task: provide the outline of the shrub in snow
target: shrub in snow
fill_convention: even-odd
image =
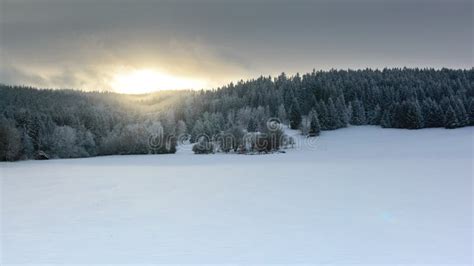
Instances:
[[[243,139],[243,148],[242,152],[245,153],[260,152],[258,153],[264,152],[266,153],[279,150],[282,146],[286,138],[286,136],[283,131],[280,124],[272,122],[271,123],[264,132],[250,132],[245,135]]]
[[[195,154],[209,154],[214,152],[214,147],[213,143],[209,141],[207,137],[203,136],[201,137],[200,137],[197,143],[193,145],[192,150]]]
[[[243,137],[245,133],[240,127],[236,126],[235,126],[230,129],[220,133],[215,137],[218,147],[219,151],[226,152],[224,153],[230,152],[232,151],[237,152],[240,146],[241,147],[242,146],[243,138]]]
[[[48,160],[49,158],[49,156],[43,151],[38,151],[35,157],[36,160]]]

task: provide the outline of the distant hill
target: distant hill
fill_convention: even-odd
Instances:
[[[222,132],[263,132],[270,118],[277,119],[295,129],[301,129],[304,134],[322,130],[332,130],[350,125],[379,125],[383,127],[415,129],[429,127],[440,127],[453,128],[474,125],[474,70],[428,69],[406,69],[314,71],[310,73],[288,77],[283,73],[276,78],[266,77],[232,83],[217,89],[202,91],[168,91],[139,95],[128,95],[106,92],[85,92],[70,90],[49,90],[0,85],[0,160],[32,159],[40,151],[59,158],[83,157],[112,154],[174,153],[177,136],[188,134],[191,141],[195,142],[199,136],[206,135],[210,139]],[[158,136],[167,140],[150,150],[150,138]]]

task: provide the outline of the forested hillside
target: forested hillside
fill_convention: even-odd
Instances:
[[[268,132],[268,120],[278,120],[294,129],[301,129],[303,134],[315,136],[322,130],[332,130],[350,125],[380,125],[384,127],[415,129],[430,127],[440,127],[453,128],[474,125],[474,70],[395,69],[373,70],[368,69],[355,71],[322,71],[288,77],[284,73],[275,78],[263,77],[253,80],[243,81],[212,90],[200,91],[166,91],[143,95],[123,95],[114,93],[82,92],[70,90],[40,90],[26,87],[0,86],[0,160],[33,159],[44,153],[51,158],[67,158],[117,154],[172,153],[176,151],[176,143],[188,136],[192,143],[206,136],[208,141],[217,143],[216,150],[227,152],[236,151],[242,147],[241,137],[252,132]],[[229,144],[218,141],[223,134],[234,137]],[[280,144],[268,148],[277,150]]]

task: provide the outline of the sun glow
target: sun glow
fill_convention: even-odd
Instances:
[[[114,90],[119,93],[134,94],[147,93],[162,90],[187,89],[200,89],[205,87],[206,83],[205,81],[198,79],[187,78],[175,76],[162,72],[151,69],[140,69],[127,72],[119,73],[113,77],[111,85]]]

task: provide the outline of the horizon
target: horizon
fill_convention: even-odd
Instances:
[[[305,72],[298,72],[290,74],[288,73],[282,72],[276,75],[261,75],[254,77],[233,80],[216,87],[206,88],[192,88],[170,89],[161,89],[145,92],[123,92],[107,89],[88,89],[60,87],[38,87],[20,84],[7,84],[0,82],[0,85],[11,87],[17,87],[41,90],[66,91],[75,91],[87,93],[112,93],[126,95],[144,95],[165,92],[173,92],[177,91],[182,92],[191,92],[206,91],[219,90],[231,84],[237,84],[240,82],[250,82],[262,78],[270,78],[274,82],[276,78],[282,74],[284,74],[290,79],[298,75],[302,75],[309,74],[314,72],[319,73],[328,73],[332,71],[344,71],[348,72],[352,71],[356,72],[369,70],[367,71],[381,72],[385,70],[402,70],[406,69],[411,70],[424,70],[422,71],[431,70],[440,71],[444,69],[459,71],[467,71],[474,70],[474,67],[463,68],[433,67],[407,67],[395,67],[373,68],[366,68],[354,69],[346,68],[334,69],[336,68],[328,69],[321,69],[317,70],[315,69]]]

